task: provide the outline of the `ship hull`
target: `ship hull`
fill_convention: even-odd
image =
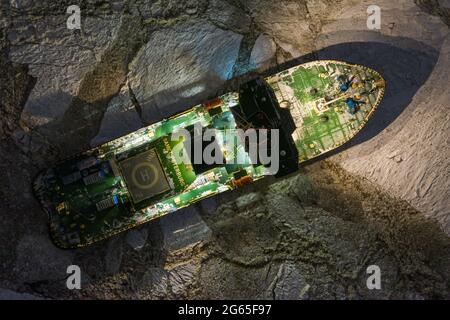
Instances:
[[[62,162],[40,174],[34,182],[34,192],[49,216],[50,233],[55,244],[63,248],[73,248],[85,246],[142,224],[207,198],[268,176],[267,166],[252,162],[244,145],[238,143],[229,149],[223,137],[225,132],[237,130],[240,124],[235,110],[243,107],[238,92],[231,92],[213,100],[194,107],[174,116],[99,146]],[[291,68],[264,79],[279,110],[288,110],[294,126],[289,132],[290,144],[295,146],[295,163],[300,164],[335,149],[348,141],[360,131],[381,102],[385,89],[385,81],[379,73],[369,68],[338,61],[315,61]],[[206,165],[186,162],[180,163],[174,160],[174,151],[184,141],[171,138],[181,129],[191,129],[200,124],[221,133],[217,141],[225,159],[224,164]]]

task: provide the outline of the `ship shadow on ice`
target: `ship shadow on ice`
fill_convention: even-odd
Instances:
[[[380,36],[382,42],[350,42],[333,45],[289,61],[260,73],[254,71],[226,81],[221,80],[212,72],[207,72],[203,78],[195,82],[152,93],[143,99],[136,100],[137,109],[128,112],[140,114],[132,117],[142,126],[150,124],[187,109],[206,100],[221,94],[238,89],[240,84],[260,75],[267,76],[299,64],[319,59],[339,60],[363,65],[378,71],[387,81],[386,93],[379,107],[361,131],[352,139],[342,146],[316,159],[321,159],[342,151],[350,147],[364,142],[374,137],[391,124],[410,104],[415,94],[426,81],[431,73],[437,61],[439,54],[435,49],[415,40],[397,37]],[[119,125],[121,112],[115,116],[118,120],[110,121],[113,126],[108,130],[101,132],[102,120],[106,115],[106,111],[109,101],[114,97],[108,97],[101,101],[91,103],[83,102],[77,97],[71,97],[73,102],[62,118],[37,128],[38,131],[59,147],[65,156],[81,151],[81,146],[86,144],[100,134],[102,143],[108,141],[136,130],[136,126]],[[67,144],[61,137],[67,137],[70,132],[75,133],[77,142],[82,138],[82,143]],[[95,115],[85,114],[88,110],[94,110]],[[86,105],[96,107],[81,108]],[[45,116],[38,114],[34,116]]]
[[[317,161],[341,152],[351,147],[372,139],[387,127],[408,107],[413,108],[411,102],[416,93],[426,81],[432,72],[439,56],[438,52],[434,49],[414,40],[404,38],[384,37],[390,39],[389,43],[377,42],[352,42],[333,45],[293,60],[266,71],[262,75],[268,75],[302,63],[319,59],[327,59],[340,60],[364,65],[378,71],[387,81],[386,94],[378,109],[360,132],[351,140],[342,146],[311,161]],[[145,101],[138,101],[143,108],[142,113],[147,113],[155,100],[159,108],[158,117],[163,117],[167,116],[166,112],[174,110],[174,105],[164,105],[164,102],[175,103],[170,99],[164,99],[164,96],[187,91],[193,93],[176,102],[176,111],[183,106],[186,109],[216,95],[232,90],[236,90],[240,84],[258,75],[254,73],[250,73],[243,76],[226,81],[222,86],[215,85],[198,91],[194,90],[205,84],[204,82],[189,84],[182,88],[177,88],[172,92],[168,90],[157,94],[157,100],[154,95]],[[85,136],[90,139],[97,134],[101,124],[100,118],[93,122],[76,124],[71,117],[70,128],[89,126],[89,133]],[[63,122],[61,126],[54,126],[55,122],[45,125],[39,132],[49,135],[53,135],[60,130],[66,132],[71,131],[66,129]],[[67,141],[59,141],[63,150],[62,154],[68,154]],[[130,132],[113,132],[116,137]],[[174,217],[186,212],[172,213]],[[203,234],[204,230],[199,227],[198,234]],[[197,215],[193,214],[193,225],[196,220]],[[84,117],[79,116],[74,118],[84,120]],[[78,142],[80,138],[76,137],[73,142]],[[150,119],[157,122],[162,119]],[[83,139],[85,145],[89,139]],[[402,43],[401,47],[394,44]],[[80,101],[76,106],[83,105]]]
[[[141,103],[145,112],[149,112],[150,107],[155,110],[153,101],[159,100],[156,108],[159,118],[151,117],[152,122],[157,122],[168,116],[184,110],[195,105],[230,91],[237,91],[240,84],[259,76],[267,76],[306,62],[317,60],[339,60],[351,63],[363,65],[373,69],[381,74],[387,82],[384,98],[373,115],[362,129],[355,137],[342,146],[317,158],[321,159],[340,152],[348,148],[372,139],[387,127],[408,107],[415,107],[411,103],[415,95],[431,74],[439,56],[439,52],[433,48],[423,43],[409,38],[380,36],[382,42],[350,42],[332,45],[276,66],[261,73],[253,71],[226,81],[222,86],[213,85],[214,80],[209,74],[208,86],[197,94],[181,99],[176,99],[166,105],[163,101],[169,102],[173,92],[166,90],[150,97]],[[205,84],[205,80],[200,83],[187,84],[183,89],[177,88],[174,92],[182,92]]]

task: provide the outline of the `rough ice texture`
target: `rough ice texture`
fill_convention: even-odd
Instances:
[[[27,64],[29,68],[29,74],[38,79],[26,102],[22,116],[22,121],[31,128],[45,124],[62,116],[76,95],[83,78],[99,61],[103,52],[115,36],[115,32],[119,25],[119,16],[106,19],[87,17],[83,19],[83,28],[81,32],[66,29],[66,16],[61,14],[44,16],[36,21],[27,15],[14,20],[12,29],[8,34],[8,38],[11,43],[10,58],[12,62]]]
[[[375,126],[386,127],[368,141],[352,148],[333,158],[346,170],[359,175],[377,184],[384,190],[409,202],[428,217],[435,219],[439,222],[446,233],[450,235],[450,93],[449,85],[450,49],[450,39],[448,27],[443,24],[438,17],[432,17],[420,11],[412,4],[406,2],[401,5],[404,10],[400,16],[396,2],[382,6],[382,29],[380,33],[371,34],[365,30],[366,17],[363,12],[366,4],[360,4],[361,14],[355,14],[358,10],[358,5],[351,14],[345,11],[337,17],[338,21],[324,25],[319,44],[320,49],[341,42],[370,41],[385,43],[404,49],[408,53],[424,53],[420,61],[415,61],[406,55],[373,54],[363,57],[357,52],[349,52],[348,58],[356,62],[378,65],[388,77],[386,98],[378,113],[386,113],[385,120],[390,117],[389,113],[392,109],[397,116],[392,122],[379,122],[372,125],[368,130],[376,130]],[[335,31],[338,26],[347,31],[339,32]],[[378,114],[376,120],[382,118],[383,114]],[[407,105],[404,99],[409,100]]]
[[[70,31],[65,28],[67,1],[17,1],[5,2],[0,20],[0,100],[0,199],[0,242],[9,244],[0,248],[0,288],[0,298],[75,298],[261,298],[280,299],[449,298],[450,233],[450,198],[449,39],[448,12],[433,1],[376,1],[382,11],[381,30],[369,31],[366,26],[367,8],[373,1],[328,0],[276,1],[263,0],[129,1],[127,9],[124,1],[84,1],[82,7],[82,31]],[[233,78],[253,71],[262,72],[296,58],[301,62],[311,59],[341,59],[373,67],[386,77],[388,87],[383,104],[361,133],[352,142],[324,161],[310,165],[294,176],[274,182],[269,180],[207,200],[102,243],[77,251],[64,251],[54,248],[49,239],[45,216],[32,195],[31,182],[38,171],[73,153],[135,130],[141,126],[182,110],[235,85]],[[370,263],[382,266],[385,290],[368,292],[365,269]],[[68,291],[65,286],[66,267],[70,264],[80,265],[82,273],[82,291]]]

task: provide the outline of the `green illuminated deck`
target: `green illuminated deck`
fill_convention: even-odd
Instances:
[[[290,110],[297,127],[294,137],[299,153],[300,162],[316,157],[343,144],[353,137],[362,127],[379,104],[384,94],[384,80],[376,71],[363,66],[354,65],[333,61],[315,61],[292,68],[266,79],[275,91],[280,105],[285,104]],[[359,111],[354,114],[350,114],[345,99],[355,97],[365,102],[359,105]],[[346,92],[340,91],[338,77],[354,77],[353,83]]]

